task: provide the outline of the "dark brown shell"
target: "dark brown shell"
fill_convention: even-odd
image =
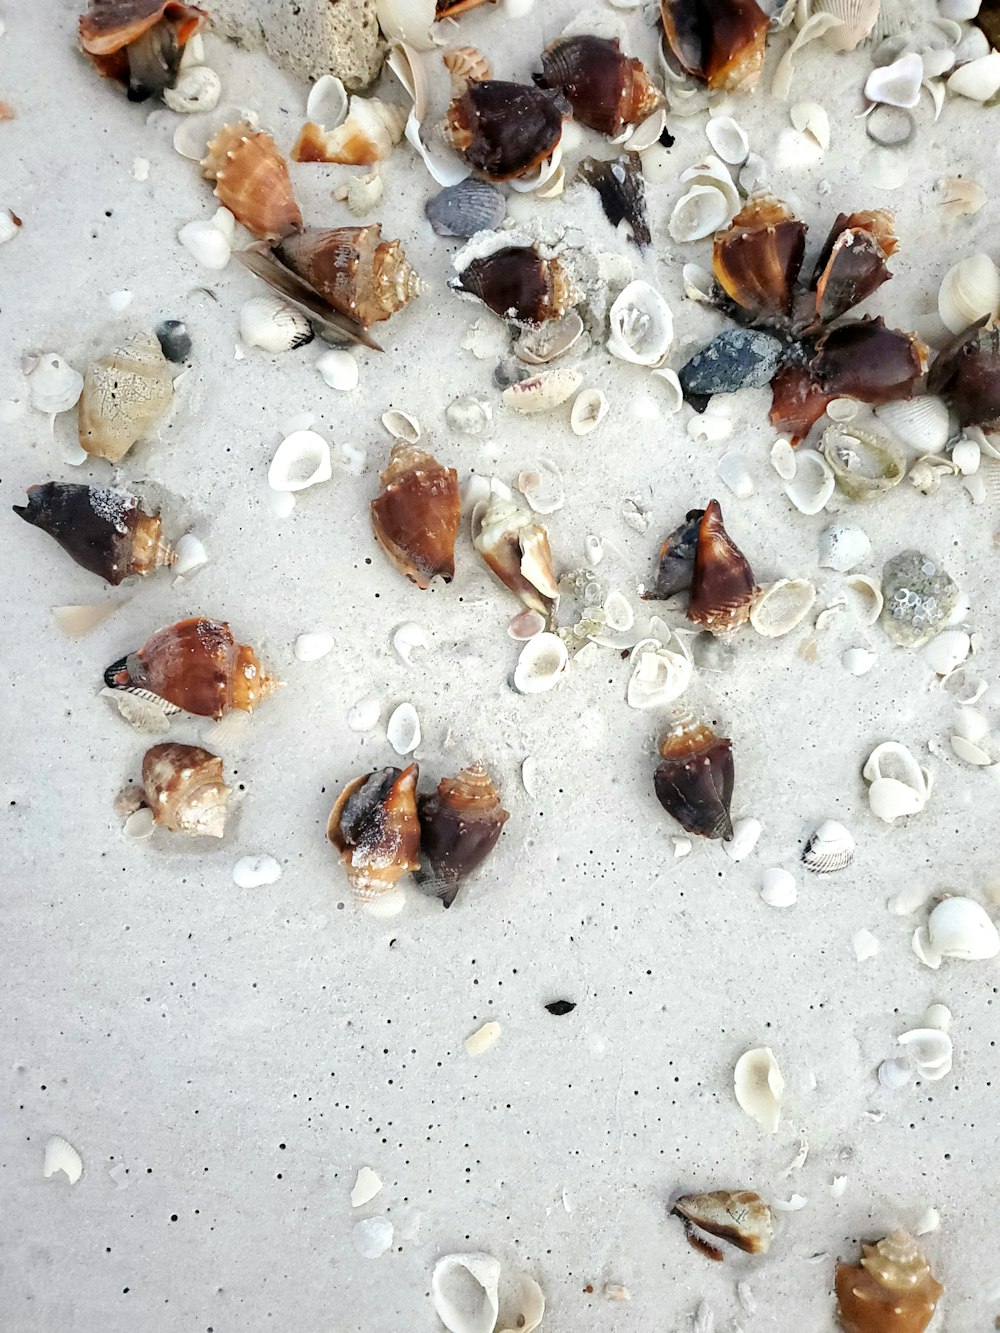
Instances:
[[[453,289],[475,295],[491,310],[500,317],[531,328],[561,317],[571,308],[575,295],[571,278],[559,258],[544,259],[533,247],[511,246],[472,260],[450,283]]]
[[[979,323],[953,339],[940,352],[931,369],[928,379],[928,391],[941,395],[956,411],[961,426],[978,426],[990,431],[1000,429],[1000,333],[996,330],[985,332]]]
[[[586,35],[558,38],[544,50],[542,56],[542,73],[533,76],[538,87],[562,91],[571,107],[576,120],[611,137],[619,135],[626,126],[639,123],[665,102],[663,95],[650,81],[641,61],[623,55],[618,40]]]
[[[784,322],[792,313],[795,283],[802,265],[807,227],[792,215],[784,204],[767,195],[749,200],[727,230],[716,236],[713,249],[713,269],[718,283],[735,304],[753,321]]]
[[[658,557],[656,579],[653,589],[643,595],[646,600],[664,600],[691,587],[693,577],[699,530],[705,511],[700,509],[689,510],[684,522],[666,536],[661,546]]]
[[[208,19],[207,11],[179,0],[90,0],[88,12],[79,19],[79,38],[81,47],[104,77],[113,78],[127,86],[130,100],[141,101],[175,83],[184,46]]]
[[[630,229],[631,238],[641,249],[652,243],[645,201],[645,187],[639,154],[626,152],[613,161],[587,157],[579,165],[579,176],[597,191],[605,214],[612,226],[617,228],[620,222],[625,221]]]
[[[497,80],[475,80],[470,83],[463,94],[451,103],[445,120],[445,134],[452,145],[478,173],[494,182],[527,175],[553,152],[562,134],[562,116],[550,96],[533,86]]]
[[[495,4],[498,0],[436,0],[436,20],[448,18],[453,18],[486,2]]]
[[[265,241],[274,242],[303,229],[302,215],[293,193],[287,164],[271,135],[245,122],[225,126],[208,145],[206,156],[200,164],[205,178],[215,182],[215,195],[252,234]]]
[[[825,333],[818,341],[812,368],[818,383],[830,397],[850,396],[873,406],[911,396],[926,367],[927,349],[915,335],[886,327],[882,317],[843,323]]]
[[[156,567],[172,565],[177,556],[161,538],[161,518],[144,512],[140,498],[120,490],[52,481],[28,487],[28,504],[12,508],[23,519],[51,535],[76,563],[115,586],[131,575],[149,575]]]
[[[200,747],[181,743],[163,743],[152,747],[143,757],[142,778],[145,802],[152,812],[156,823],[171,831],[197,836],[223,836],[230,788],[224,783],[221,759]]]
[[[434,577],[440,577],[449,584],[454,576],[454,547],[459,527],[461,506],[456,470],[444,468],[431,454],[400,441],[393,446],[388,464],[381,475],[382,491],[371,504],[371,520],[376,538],[396,568],[424,590]]]
[[[706,1242],[694,1228],[727,1242],[749,1254],[764,1254],[769,1249],[772,1233],[771,1210],[757,1193],[750,1191],[717,1190],[709,1192],[684,1195],[676,1200],[670,1212],[683,1220],[687,1237],[692,1246],[714,1260],[722,1261],[722,1251]]]
[[[862,1257],[858,1265],[837,1264],[835,1280],[838,1319],[845,1333],[923,1333],[931,1321],[944,1288],[933,1276],[927,1261],[918,1249],[915,1241],[906,1232],[896,1230],[875,1244],[862,1244]]]
[[[355,779],[345,787],[332,809],[326,835],[340,854],[347,876],[358,899],[377,914],[380,903],[405,873],[419,869],[420,826],[418,822],[415,797],[418,769],[415,763],[402,770],[390,766]]]
[[[706,508],[699,524],[687,617],[716,634],[729,634],[747,621],[752,600],[757,590],[753,573],[747,561],[724,528],[720,505],[713,499]]]
[[[382,241],[380,224],[364,226],[306,230],[299,235],[287,238],[274,248],[274,254],[283,265],[304,282],[333,310],[366,328],[389,317],[408,303],[420,290],[419,280],[407,260],[399,241]]]
[[[196,715],[218,719],[232,709],[250,712],[276,687],[277,682],[263,671],[253,649],[248,645],[237,645],[228,624],[205,618],[193,617],[157,631],[141,648],[111,665],[103,676],[108,688],[147,692],[176,707]]]
[[[679,69],[713,89],[735,90],[752,88],[763,66],[769,20],[754,0],[660,0],[661,17],[667,46]]]
[[[688,832],[712,839],[731,839],[733,831],[729,813],[734,785],[734,767],[730,740],[718,737],[705,725],[682,721],[664,736],[660,745],[661,761],[654,774],[655,793],[662,807]]]
[[[823,247],[813,274],[811,286],[816,291],[816,315],[821,322],[829,323],[868,297],[892,276],[886,262],[897,248],[892,215],[884,211],[869,211],[847,215],[839,215]]]
[[[451,906],[463,881],[479,867],[496,845],[509,814],[501,805],[497,789],[484,766],[477,764],[463,770],[455,777],[441,779],[435,793],[418,799],[418,812],[421,828],[421,852],[429,870],[420,876],[430,883],[446,908]]]

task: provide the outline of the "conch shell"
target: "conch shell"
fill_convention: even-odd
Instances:
[[[533,86],[497,80],[473,80],[448,109],[444,130],[447,140],[481,176],[493,181],[502,181],[527,175],[552,154],[562,135],[562,116],[550,96]]]
[[[729,814],[734,784],[734,769],[731,740],[717,737],[708,727],[685,718],[672,727],[660,741],[661,762],[655,771],[654,784],[656,795],[662,806],[686,831],[709,838],[729,840],[734,832]]]
[[[358,903],[375,916],[393,915],[403,907],[405,898],[397,882],[405,873],[419,869],[420,826],[417,817],[415,795],[418,771],[417,765],[411,764],[404,770],[388,767],[356,779],[345,787],[334,806],[328,822],[327,836],[340,855]]]
[[[933,1276],[927,1261],[908,1232],[897,1229],[875,1244],[862,1244],[862,1257],[858,1265],[838,1264],[835,1282],[839,1320],[846,1333],[923,1333],[930,1322],[944,1288]]]
[[[684,1195],[676,1200],[670,1211],[683,1219],[688,1240],[691,1245],[717,1262],[723,1259],[722,1251],[705,1241],[695,1228],[727,1242],[749,1254],[764,1254],[769,1248],[772,1236],[771,1208],[755,1192],[720,1190],[710,1192]]]
[[[460,520],[461,504],[456,470],[444,468],[432,455],[404,441],[398,441],[392,448],[388,464],[381,476],[382,490],[371,506],[372,525],[376,538],[396,568],[424,590],[437,575],[449,584],[454,576],[454,547]]]
[[[561,260],[556,257],[546,258],[532,246],[508,246],[490,254],[472,259],[449,284],[453,290],[474,295],[499,317],[528,328],[536,328],[549,321],[561,318],[571,307],[577,295],[572,279]]]
[[[154,821],[168,830],[194,836],[223,837],[230,789],[223,780],[221,759],[200,747],[187,744],[169,742],[156,745],[146,752],[141,766],[145,801],[152,812]]]
[[[208,13],[201,8],[176,0],[90,0],[88,12],[79,19],[79,44],[103,76],[113,78],[127,86],[129,100],[140,101],[175,84],[184,46],[208,19]]]
[[[729,91],[750,89],[754,86],[763,67],[769,19],[754,0],[659,0],[666,44],[679,69],[711,88]]]
[[[534,75],[536,86],[560,90],[569,102],[576,120],[609,136],[619,136],[627,126],[638,124],[664,103],[664,96],[651,82],[640,60],[629,58],[622,53],[618,40],[589,35],[575,35],[558,39],[545,48],[542,55],[542,73]]]
[[[643,594],[645,600],[666,599],[691,587],[700,529],[705,510],[695,509],[688,512],[683,523],[667,535],[662,544],[658,555],[656,579],[652,590]]]
[[[419,877],[428,881],[446,908],[451,906],[463,881],[482,864],[497,843],[509,813],[501,805],[497,789],[483,765],[477,764],[463,770],[455,777],[441,779],[434,794],[420,797],[418,803],[422,855],[430,869]]]
[[[293,195],[287,164],[271,135],[244,122],[225,126],[208,144],[206,157],[200,163],[205,178],[215,182],[214,194],[252,234],[265,241],[274,242],[303,229],[302,215]]]
[[[511,501],[496,496],[489,505],[478,506],[473,515],[473,544],[497,578],[515,593],[525,605],[549,619],[558,601],[559,594],[546,529],[534,522],[534,515]]]
[[[838,216],[825,243],[816,265],[812,281],[816,294],[816,314],[819,320],[826,323],[831,322],[865,299],[892,276],[885,261],[897,250],[892,214],[879,210]]]
[[[90,455],[104,458],[113,463],[119,462],[136,442],[145,436],[167,409],[173,394],[173,376],[158,341],[151,333],[139,332],[91,364],[87,369],[79,405],[78,426],[80,446]]]
[[[291,153],[292,161],[361,165],[373,165],[389,157],[393,147],[401,140],[408,115],[399,107],[376,98],[351,98],[349,115],[340,125],[329,131],[315,122],[307,122],[302,128]]]
[[[807,226],[791,214],[786,205],[767,195],[751,198],[734,218],[729,228],[716,236],[713,248],[713,269],[720,287],[745,315],[756,322],[783,323],[792,315],[795,283],[802,265]]]
[[[711,500],[700,520],[687,616],[717,635],[728,635],[745,623],[749,616],[750,607],[757,590],[753,573],[746,559],[728,534],[723,524],[721,509],[717,501]]]

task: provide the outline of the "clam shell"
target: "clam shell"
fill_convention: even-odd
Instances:
[[[855,851],[855,840],[849,831],[837,821],[827,820],[818,828],[808,840],[801,858],[804,865],[814,873],[823,874],[836,872],[847,867],[853,859]]]
[[[382,414],[381,420],[383,425],[393,438],[412,445],[417,443],[422,438],[422,430],[420,422],[413,416],[403,411],[396,409],[391,409]]]
[[[608,399],[600,389],[590,388],[581,391],[574,400],[571,411],[570,425],[575,435],[582,436],[590,433],[598,427],[606,416],[609,409]]]
[[[662,412],[669,416],[674,415],[680,411],[684,402],[683,389],[676,371],[670,368],[652,369],[651,376],[659,380],[663,387],[659,399],[659,404]]]
[[[329,444],[319,433],[307,430],[293,432],[282,441],[271,462],[268,472],[268,483],[272,490],[282,492],[297,492],[320,482],[328,481],[333,476]]]
[[[359,382],[359,369],[357,361],[351,353],[343,349],[331,348],[323,352],[315,363],[317,371],[328,386],[339,391],[348,392],[356,388]]]
[[[240,310],[239,327],[241,340],[248,346],[275,353],[296,348],[310,342],[314,336],[311,325],[304,315],[278,298],[268,295],[262,295],[249,299]]]
[[[942,632],[921,650],[921,656],[936,674],[944,677],[949,675],[965,661],[971,652],[972,644],[970,636],[964,631],[957,629],[950,629]]]
[[[847,588],[854,596],[853,610],[860,624],[866,628],[876,623],[882,613],[884,602],[880,582],[865,575],[854,575],[847,582]]]
[[[45,414],[57,414],[71,409],[79,401],[84,385],[84,377],[56,353],[48,352],[39,357],[28,378],[29,395],[32,406]]]
[[[762,872],[760,896],[765,905],[777,908],[793,906],[797,899],[797,888],[794,878],[787,870],[777,867],[771,867]]]
[[[734,822],[732,839],[723,844],[723,850],[731,861],[738,863],[744,859],[753,852],[762,833],[762,826],[758,820],[751,818],[745,818]]]
[[[866,80],[864,94],[869,101],[897,107],[910,108],[915,107],[919,101],[924,74],[923,65],[919,55],[911,51],[890,64],[873,69]]]
[[[681,172],[679,179],[682,184],[686,184],[690,187],[699,186],[713,186],[722,193],[733,216],[741,206],[742,201],[728,166],[717,156],[710,154],[706,158]]]
[[[537,1282],[525,1274],[519,1273],[505,1279],[500,1295],[500,1310],[496,1333],[532,1333],[540,1326],[545,1310],[545,1297]]]
[[[306,105],[306,113],[309,120],[317,122],[329,130],[337,128],[347,118],[349,101],[343,82],[333,74],[324,74],[315,82],[308,95]]]
[[[549,514],[561,509],[566,501],[561,472],[555,464],[548,460],[542,460],[534,469],[522,471],[518,476],[517,488],[524,496],[530,508],[536,513]]]
[[[827,13],[838,20],[838,26],[828,29],[823,35],[824,43],[838,51],[853,51],[871,33],[879,16],[881,0],[814,0],[811,13]]]
[[[684,653],[665,646],[655,639],[645,639],[636,644],[631,653],[633,670],[627,686],[626,699],[629,706],[639,710],[665,706],[679,698],[691,682],[693,670],[690,658]]]
[[[648,367],[658,366],[669,353],[673,340],[673,318],[670,309],[662,295],[647,282],[639,280],[631,283],[623,289],[612,305],[609,314],[610,335],[606,344],[609,351],[617,358]]]
[[[498,1291],[501,1267],[496,1259],[486,1253],[446,1254],[436,1264],[432,1275],[431,1292],[435,1311],[449,1333],[494,1333],[499,1313]]]
[[[1000,935],[991,918],[980,904],[966,897],[956,896],[944,899],[932,911],[928,919],[927,933],[932,949],[942,956],[967,961],[991,959],[1000,953]]]
[[[443,236],[468,238],[481,231],[491,231],[497,228],[505,217],[507,209],[505,197],[496,187],[488,182],[467,177],[458,183],[444,188],[425,203],[425,213],[434,231]]]
[[[71,1185],[77,1183],[83,1173],[83,1163],[80,1154],[70,1143],[60,1136],[51,1136],[45,1144],[43,1163],[43,1176],[47,1179],[60,1172],[64,1174]]]
[[[711,236],[730,222],[735,211],[722,191],[716,185],[693,185],[676,203],[670,217],[668,227],[671,238],[678,243],[690,242]]]
[[[972,325],[986,318],[992,323],[1000,308],[1000,270],[989,255],[979,253],[959,261],[944,276],[938,293],[938,312],[943,323],[954,334],[960,334]]]
[[[902,444],[922,454],[937,454],[943,450],[951,434],[948,408],[941,398],[930,396],[920,396],[879,405],[875,410],[877,417]]]
[[[397,754],[404,755],[410,754],[419,746],[421,739],[421,729],[418,716],[412,704],[404,702],[395,709],[388,720],[386,730],[387,740]]]
[[[790,108],[789,115],[793,129],[812,138],[820,149],[825,152],[830,146],[830,126],[828,113],[821,104],[811,101],[804,101],[795,104]]]
[[[718,475],[738,499],[749,499],[755,492],[754,481],[744,454],[738,451],[729,451],[720,458],[716,471]]]
[[[502,400],[506,406],[522,413],[529,414],[552,411],[576,392],[582,382],[582,375],[575,371],[560,369],[531,377],[513,384],[503,391]]]
[[[750,623],[757,632],[765,637],[779,637],[788,633],[802,621],[811,609],[816,597],[816,588],[810,581],[803,579],[782,579],[766,587],[751,606],[749,616]]]
[[[797,455],[795,449],[787,438],[779,437],[772,446],[769,456],[772,467],[784,481],[792,481],[796,475],[797,467]]]
[[[742,1109],[770,1133],[776,1132],[780,1121],[781,1105],[784,1088],[784,1080],[772,1051],[768,1047],[752,1049],[743,1054],[737,1062],[734,1072],[734,1090],[737,1101]]]
[[[406,43],[417,51],[430,51],[434,48],[433,27],[436,17],[436,0],[376,0],[375,11],[380,29],[389,42]]]
[[[932,783],[929,772],[920,766],[911,751],[898,742],[889,741],[878,745],[864,765],[862,775],[870,785],[868,794],[870,807],[877,817],[890,824],[900,817],[918,812],[925,806],[930,795]]]
[[[799,512],[809,515],[817,514],[825,507],[832,495],[836,484],[835,476],[824,456],[814,450],[798,449],[795,453],[795,472],[793,477],[784,484],[785,493]]]
[[[538,329],[525,332],[518,340],[514,348],[515,356],[524,363],[535,365],[547,364],[564,355],[580,338],[584,331],[583,320],[574,309],[557,320],[547,322]]]
[[[832,524],[821,532],[818,540],[819,550],[819,564],[821,568],[830,568],[842,573],[846,573],[868,558],[872,551],[871,541],[862,529],[842,524]]]
[[[706,135],[715,155],[725,163],[739,166],[745,162],[749,154],[749,141],[745,131],[732,117],[726,116],[710,117],[706,127]]]
[[[518,658],[513,677],[515,688],[522,694],[542,693],[552,689],[559,681],[568,668],[568,650],[562,639],[556,634],[544,632],[527,641]]]
[[[989,101],[1000,89],[1000,53],[992,50],[990,53],[961,65],[952,73],[947,82],[948,91],[980,103]]]

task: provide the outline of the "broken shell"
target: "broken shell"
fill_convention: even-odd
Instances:
[[[823,509],[833,494],[836,482],[834,474],[825,458],[815,450],[799,449],[795,454],[796,467],[795,474],[784,486],[785,493],[799,512],[809,515],[817,514]]]
[[[534,329],[548,320],[560,319],[571,308],[576,295],[571,278],[562,262],[556,258],[545,258],[533,246],[509,246],[471,260],[459,269],[457,277],[450,282],[451,289],[475,296],[499,317]]]
[[[849,831],[841,824],[831,819],[823,822],[807,842],[801,858],[804,865],[811,871],[818,874],[832,873],[846,868],[852,862],[855,852],[855,840]]]
[[[329,129],[314,121],[306,121],[291,151],[292,161],[306,163],[327,163],[371,166],[389,157],[394,146],[402,139],[408,114],[405,109],[373,97],[367,98],[351,96],[348,116],[337,126]]]
[[[53,617],[61,632],[70,637],[82,637],[109,618],[123,603],[110,603],[58,606],[52,608]]]
[[[878,406],[875,410],[878,418],[904,445],[923,454],[936,454],[943,450],[950,435],[948,408],[941,398],[929,396],[919,396],[911,399],[899,400]]]
[[[473,512],[473,544],[493,573],[529,607],[537,611],[548,619],[558,600],[558,584],[553,570],[551,553],[545,529],[534,522],[534,515],[502,496],[495,496],[489,504]]]
[[[824,456],[841,490],[856,501],[869,499],[897,485],[906,473],[906,459],[901,447],[888,439],[850,426],[831,425],[824,432],[822,442]]]
[[[78,26],[80,45],[103,77],[113,78],[127,87],[129,101],[141,101],[172,86],[179,70],[185,45],[194,38],[208,18],[207,11],[179,0],[132,0],[128,3],[111,0],[91,0],[87,13],[80,18]]]
[[[145,436],[167,409],[173,394],[173,381],[169,366],[155,336],[141,331],[88,366],[80,400],[78,425],[80,445],[89,454],[117,464],[134,444]]]
[[[753,0],[659,0],[666,44],[675,65],[688,75],[711,88],[731,91],[751,89],[756,82],[763,66],[769,19]]]
[[[793,876],[784,868],[772,867],[764,871],[761,878],[760,897],[765,904],[774,908],[782,908],[794,905],[797,899],[797,887]]]
[[[729,813],[734,784],[734,770],[731,741],[717,736],[705,725],[683,720],[674,725],[661,739],[659,750],[661,761],[654,774],[654,788],[660,804],[686,831],[712,839],[730,839],[733,831]]]
[[[730,451],[723,455],[716,467],[717,474],[727,487],[740,499],[748,499],[754,494],[755,488],[753,478],[744,455],[738,451]]]
[[[314,335],[308,320],[297,310],[274,296],[264,295],[252,298],[244,304],[240,311],[239,324],[240,337],[247,346],[258,347],[265,351],[274,353],[294,349],[311,341]]]
[[[357,361],[351,353],[343,349],[331,348],[321,354],[315,363],[317,370],[326,384],[333,389],[343,392],[349,392],[357,387],[359,380],[359,369]]]
[[[571,411],[570,424],[574,434],[580,436],[588,434],[597,428],[605,418],[609,409],[608,399],[601,390],[594,388],[582,390],[574,400]]]
[[[418,649],[424,650],[428,648],[429,642],[426,634],[422,627],[414,622],[405,622],[394,631],[392,638],[393,649],[406,667],[413,667],[413,652]]]
[[[785,205],[767,195],[750,199],[735,217],[727,231],[716,237],[713,249],[713,267],[716,279],[727,295],[754,319],[769,322],[781,322],[791,314],[795,282],[803,262],[806,228]]]
[[[558,369],[515,382],[502,392],[502,402],[520,413],[534,413],[550,411],[564,402],[576,392],[582,382],[582,375],[576,371],[565,369]]]
[[[1000,312],[1000,270],[987,254],[975,254],[962,260],[947,271],[941,283],[938,295],[938,311],[942,321],[952,334],[961,334],[972,325],[979,324],[984,320],[991,322]]]
[[[310,631],[297,636],[293,646],[294,655],[297,661],[304,662],[313,662],[321,659],[332,651],[335,645],[334,635],[327,631]]]
[[[392,43],[403,43],[419,52],[431,50],[435,40],[430,31],[437,16],[435,0],[376,0],[375,9],[379,26],[386,39]]]
[[[921,651],[921,655],[934,672],[941,676],[948,676],[964,662],[971,652],[972,644],[970,636],[962,630],[953,629],[941,632]]]
[[[669,307],[661,294],[649,284],[640,280],[631,283],[621,292],[612,305],[609,314],[610,335],[607,344],[608,350],[617,358],[650,368],[659,365],[669,353],[673,340],[673,318]]]
[[[382,414],[381,421],[384,427],[395,440],[404,442],[414,446],[422,436],[422,428],[419,420],[407,412],[397,409],[390,409]]]
[[[158,324],[154,331],[166,359],[175,364],[183,363],[191,356],[192,340],[185,325],[181,320],[167,319]]]
[[[462,95],[450,103],[445,122],[445,138],[479,174],[490,180],[499,181],[527,175],[552,154],[562,134],[562,116],[553,101],[545,92],[530,85],[494,80],[472,82]]]
[[[565,496],[561,473],[554,463],[543,459],[534,470],[521,472],[518,477],[517,486],[534,512],[544,514],[550,514],[563,507]]]
[[[382,1182],[377,1173],[368,1167],[361,1167],[358,1172],[350,1197],[352,1207],[361,1207],[370,1202],[382,1190]]]
[[[937,1081],[947,1076],[952,1067],[953,1053],[953,1042],[946,1032],[932,1027],[914,1029],[902,1034],[898,1039],[898,1044],[904,1046],[907,1055],[916,1067],[920,1078],[929,1081]]]
[[[71,409],[78,402],[84,386],[84,377],[56,353],[46,353],[39,357],[28,378],[29,394],[32,406],[45,414],[57,414]]]
[[[983,907],[977,902],[966,897],[954,896],[940,901],[930,914],[927,925],[927,936],[932,950],[941,957],[967,961],[985,960],[995,957],[1000,951],[1000,936],[994,923]]]
[[[491,430],[493,422],[493,406],[470,395],[456,398],[445,410],[445,418],[450,429],[458,433],[473,436],[485,434]]]
[[[664,102],[663,96],[650,81],[640,60],[627,58],[621,51],[619,40],[584,34],[558,38],[542,52],[542,74],[533,76],[538,87],[560,90],[570,105],[576,120],[610,137],[619,136],[626,127],[643,121]]]
[[[690,242],[710,236],[728,224],[733,216],[727,195],[715,185],[694,184],[676,203],[669,219],[668,228],[671,238],[678,243]]]
[[[345,183],[334,189],[334,198],[345,201],[349,211],[356,217],[366,217],[381,203],[384,193],[384,186],[382,178],[377,170],[366,175],[352,176]]]
[[[480,866],[496,845],[509,814],[501,805],[497,789],[483,764],[476,764],[461,771],[455,778],[441,778],[434,795],[419,797],[418,812],[421,828],[421,853],[430,870],[421,870],[420,880],[427,883],[446,908],[451,906],[463,881]]]
[[[842,664],[849,673],[856,676],[860,676],[867,673],[874,666],[878,656],[869,650],[862,648],[852,648],[845,651],[841,657]]]
[[[713,1259],[722,1260],[722,1252],[691,1232],[692,1225],[750,1254],[763,1254],[768,1251],[772,1236],[771,1210],[758,1194],[750,1191],[719,1190],[705,1193],[683,1195],[675,1201],[670,1211],[683,1219],[690,1244]]]
[[[644,594],[647,600],[666,599],[691,586],[700,528],[705,511],[698,509],[688,511],[684,522],[666,536],[658,554],[656,581],[652,591]]]
[[[437,575],[449,584],[454,576],[454,547],[460,521],[461,505],[456,469],[445,468],[431,455],[399,439],[393,446],[388,463],[380,478],[382,489],[371,505],[371,518],[374,535],[395,567],[424,590]]]
[[[717,501],[711,500],[700,520],[694,559],[687,617],[716,634],[728,634],[739,628],[748,618],[756,587],[752,570],[724,527],[721,509]]]
[[[420,834],[415,798],[418,769],[414,763],[404,770],[388,767],[356,779],[344,788],[332,810],[327,827],[327,837],[340,854],[349,881],[360,905],[376,916],[392,916],[405,906],[405,896],[397,881],[407,872],[418,870]]]
[[[645,180],[643,168],[634,155],[627,152],[618,158],[610,161],[588,157],[579,164],[579,178],[591,185],[598,193],[604,214],[616,230],[624,222],[632,239],[641,249],[651,244],[651,236],[645,199]]]
[[[762,832],[762,826],[758,820],[751,818],[745,818],[735,822],[733,826],[733,838],[723,846],[723,850],[733,863],[739,863],[754,851]]]
[[[904,108],[914,108],[919,101],[924,72],[920,56],[914,52],[907,52],[891,64],[875,67],[868,76],[864,88],[864,95],[869,101]]]
[[[207,65],[197,65],[181,72],[172,88],[164,88],[163,98],[169,109],[182,114],[189,114],[212,111],[218,104],[223,89],[219,75]]]
[[[70,1143],[60,1136],[51,1136],[45,1144],[43,1162],[43,1178],[49,1179],[59,1172],[63,1173],[71,1185],[77,1183],[83,1172],[83,1163],[80,1154]]]
[[[884,600],[879,582],[865,575],[854,575],[847,582],[847,588],[854,596],[853,611],[860,624],[865,627],[869,627],[877,622],[883,610]]]
[[[532,1333],[540,1326],[545,1310],[544,1294],[539,1286],[533,1279],[522,1273],[505,1280],[504,1289],[500,1294],[500,1310],[497,1333]]]
[[[791,481],[795,476],[797,468],[797,456],[795,450],[787,438],[781,437],[773,443],[769,456],[772,466],[782,480]]]
[[[895,1329],[902,1333],[924,1333],[933,1316],[944,1287],[933,1277],[925,1258],[919,1251],[914,1240],[905,1231],[896,1230],[874,1245],[862,1244],[862,1261],[857,1265],[837,1264],[835,1281],[838,1317],[845,1333],[879,1333],[883,1330]]]
[[[887,266],[887,260],[897,250],[892,215],[885,211],[869,211],[846,215],[839,215],[825,241],[814,269],[811,285],[816,290],[816,313],[820,322],[829,323],[868,297],[892,276]]]
[[[793,129],[812,138],[821,150],[825,152],[830,147],[830,128],[829,117],[825,109],[821,104],[811,101],[804,101],[794,104],[789,111],[789,116]]]
[[[272,490],[282,492],[297,492],[318,483],[328,481],[333,476],[329,445],[325,439],[313,430],[294,431],[281,442],[270,464],[268,471],[268,484]]]
[[[886,742],[876,747],[862,769],[863,778],[870,784],[868,794],[870,808],[877,818],[891,824],[898,818],[917,813],[924,808],[930,796],[931,780],[929,772],[920,766],[911,752],[898,742]]]
[[[230,789],[223,780],[221,759],[199,747],[175,742],[155,745],[143,755],[142,778],[145,799],[156,823],[169,830],[193,836],[223,837]]]
[[[818,541],[819,549],[818,562],[821,568],[830,568],[842,573],[850,571],[869,557],[872,549],[870,539],[862,529],[842,524],[832,524],[820,533]]]
[[[957,757],[969,764],[975,766],[985,767],[993,763],[991,755],[980,746],[961,734],[955,734],[950,737],[950,744]]]
[[[824,43],[836,51],[853,51],[868,37],[879,18],[881,0],[815,0],[810,12],[828,14],[838,20],[838,24],[827,29],[823,34]]]
[[[944,196],[940,203],[940,207],[947,221],[952,222],[975,213],[985,205],[987,197],[985,190],[975,181],[963,176],[942,178],[935,187],[940,190]]]
[[[749,619],[754,629],[764,637],[779,637],[788,633],[802,621],[811,609],[816,597],[816,588],[810,581],[803,579],[782,579],[766,587],[750,606]]]
[[[206,154],[200,164],[205,178],[215,182],[214,194],[249,231],[262,240],[274,242],[302,229],[302,215],[294,198],[286,162],[270,135],[253,127],[248,121],[226,126],[209,142]]]
[[[378,724],[381,714],[381,705],[378,699],[371,695],[360,700],[352,706],[347,715],[347,724],[352,731],[359,732],[371,731]]]
[[[308,95],[306,105],[306,113],[309,119],[318,122],[328,129],[336,128],[346,118],[349,101],[343,82],[336,76],[325,73],[314,83]]]
[[[432,1299],[436,1313],[450,1333],[494,1333],[499,1311],[498,1289],[501,1267],[498,1261],[486,1253],[447,1254],[435,1264],[432,1279]]]
[[[927,385],[931,391],[938,393],[954,408],[961,427],[977,426],[989,431],[1000,428],[1000,333],[995,329],[989,332],[973,327],[955,338],[941,351],[930,372]]]
[[[481,231],[491,231],[499,227],[506,214],[506,200],[499,190],[488,182],[472,178],[444,188],[425,203],[425,213],[437,235],[468,238]]]
[[[583,321],[576,311],[572,310],[557,321],[550,321],[536,331],[526,333],[519,337],[514,348],[515,356],[526,364],[537,365],[547,364],[563,356],[580,338],[584,331]]]
[[[566,645],[558,635],[548,632],[543,632],[528,640],[520,652],[513,676],[514,686],[522,695],[545,692],[553,688],[565,673],[568,666],[568,651]]]
[[[737,1062],[734,1072],[734,1090],[737,1101],[742,1109],[770,1133],[776,1132],[780,1121],[781,1105],[784,1088],[784,1081],[772,1051],[768,1047],[752,1049],[743,1054]]]
[[[627,687],[626,700],[629,706],[638,709],[661,707],[678,699],[688,687],[694,673],[690,658],[683,652],[675,651],[652,638],[636,644],[631,653],[633,668]]]
[[[198,220],[185,224],[178,232],[177,238],[197,262],[206,268],[217,271],[225,268],[231,257],[231,245],[232,237],[228,235],[225,225],[219,226],[218,214],[223,213],[230,220],[232,216],[227,209],[219,209],[211,220]]]
[[[747,159],[749,152],[749,143],[746,133],[735,120],[727,116],[712,116],[706,125],[706,135],[714,152],[723,162],[736,166],[742,165]]]

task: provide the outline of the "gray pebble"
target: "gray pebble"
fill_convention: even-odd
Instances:
[[[784,345],[778,338],[755,329],[736,328],[723,331],[691,358],[678,374],[685,396],[707,397],[717,393],[735,392],[740,389],[762,387],[770,382],[777,369]]]

